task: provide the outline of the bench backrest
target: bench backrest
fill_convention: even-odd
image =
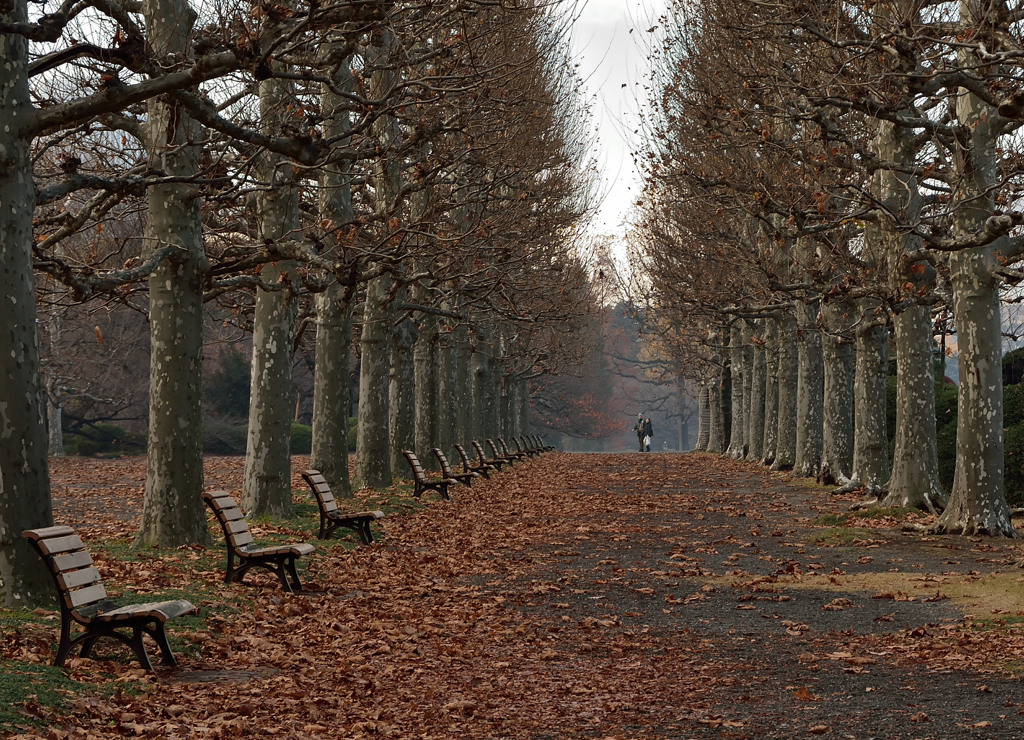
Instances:
[[[493,440],[488,437],[485,441],[492,451],[493,457],[497,459],[498,458],[502,458],[503,456],[498,450]]]
[[[464,448],[461,444],[456,443],[454,446],[456,450],[460,456],[464,471],[468,473],[471,469],[471,463],[467,454]]]
[[[426,478],[423,468],[414,452],[407,450],[403,450],[402,454],[405,456],[412,470],[415,480],[421,482],[425,482]]]
[[[229,549],[236,550],[253,543],[254,538],[241,510],[229,492],[225,491],[209,491],[203,493],[203,499],[214,513],[223,531]]]
[[[321,510],[329,514],[340,509],[337,505],[336,500],[325,478],[318,470],[312,469],[308,469],[301,472],[301,475],[311,488]]]
[[[472,440],[472,444],[477,452],[481,463],[486,463],[486,457],[484,453],[483,448],[477,440]]]
[[[99,572],[79,535],[69,526],[54,526],[23,531],[23,535],[39,554],[47,566],[54,580],[62,610],[77,612],[80,616],[88,618],[90,612],[95,612],[108,597]]]
[[[449,479],[453,478],[454,474],[444,453],[440,448],[432,448],[435,457],[438,459],[443,477]]]

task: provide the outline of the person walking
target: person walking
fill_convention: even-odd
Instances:
[[[651,450],[650,444],[653,437],[653,428],[650,416],[643,422],[643,446],[646,452],[650,452]]]
[[[644,447],[645,425],[642,413],[638,413],[637,420],[632,430],[637,434],[640,452],[644,452]]]

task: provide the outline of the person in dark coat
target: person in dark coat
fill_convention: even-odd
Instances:
[[[650,443],[653,436],[653,428],[650,416],[643,422],[643,444],[645,447],[647,452],[651,452]]]
[[[640,452],[644,451],[645,424],[643,418],[642,413],[639,413],[633,431],[637,434]]]

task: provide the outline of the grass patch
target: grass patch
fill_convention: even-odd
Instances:
[[[861,527],[845,526],[834,526],[823,530],[809,533],[805,537],[805,541],[817,545],[827,547],[849,547],[864,546],[881,540],[883,533],[879,531]]]
[[[199,607],[199,612],[169,621],[166,634],[178,659],[200,660],[204,644],[217,623],[251,611],[265,594],[264,589],[224,586],[225,549],[220,528],[212,518],[208,519],[212,542],[208,547],[194,545],[174,548],[134,547],[133,537],[90,537],[86,544],[103,576],[103,583],[111,598],[124,603],[185,599]],[[0,608],[0,735],[34,733],[65,712],[70,702],[81,697],[96,696],[109,697],[116,691],[135,691],[121,680],[93,668],[71,671],[51,666],[59,638],[59,612],[42,608],[31,611]],[[309,541],[321,554],[359,547],[356,534],[318,541],[319,512],[309,490],[296,490],[294,497],[295,515],[286,519],[266,518],[250,519],[258,544]],[[413,499],[413,483],[401,481],[383,491],[365,491],[353,498],[337,500],[342,511],[382,510],[390,518],[421,512],[437,500],[434,496]],[[119,673],[139,668],[130,649],[114,640],[102,639],[95,648],[95,659],[117,661]],[[304,581],[317,575],[317,564],[302,558],[298,565]],[[246,580],[260,583],[262,569],[255,569]],[[149,644],[150,658],[158,661],[159,649]],[[266,582],[279,589],[276,577],[269,575]],[[375,539],[382,539],[385,534],[375,527]],[[81,634],[77,625],[72,634]],[[147,690],[145,682],[137,690]],[[80,655],[77,647],[71,657]]]
[[[9,660],[0,660],[0,731],[18,733],[45,728],[49,723],[46,717],[37,714],[36,708],[60,712],[71,697],[87,692],[109,695],[113,693],[113,688],[107,689],[99,684],[84,684],[73,679],[61,669],[50,665],[32,664]]]

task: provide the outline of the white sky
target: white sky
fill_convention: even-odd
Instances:
[[[647,46],[654,36],[646,31],[656,24],[665,7],[666,0],[580,0],[582,7],[572,32],[572,46],[587,93],[592,102],[593,115],[598,135],[596,158],[601,171],[602,191],[607,193],[593,227],[595,234],[615,234],[620,240],[624,233],[623,222],[640,191],[641,183],[629,152],[636,149],[633,132],[637,127],[637,101],[644,99],[644,86],[647,81]]]

